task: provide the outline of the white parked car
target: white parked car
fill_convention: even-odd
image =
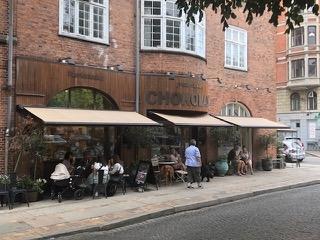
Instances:
[[[282,142],[283,146],[283,153],[285,157],[285,161],[288,162],[297,161],[295,160],[303,161],[305,157],[305,151],[303,143],[302,143],[300,138],[287,138]]]

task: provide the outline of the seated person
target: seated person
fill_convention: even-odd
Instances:
[[[70,178],[70,174],[67,168],[63,163],[60,163],[56,165],[55,168],[54,172],[51,174],[50,179],[54,180],[55,181],[63,180],[68,179]]]
[[[124,169],[120,162],[121,162],[120,157],[118,155],[114,155],[109,161],[110,170],[109,173],[110,174],[110,178],[115,181],[120,180],[120,179],[124,172]]]
[[[241,171],[245,172],[248,172],[249,169],[252,176],[253,174],[252,161],[250,157],[250,153],[249,152],[245,146],[244,147],[243,145],[242,150],[240,153],[240,160],[244,162],[245,166],[244,164],[244,169]]]
[[[92,171],[87,178],[87,180],[88,184],[92,185],[93,184],[97,184],[98,182],[98,174],[100,170],[103,170],[103,182],[104,184],[108,182],[109,180],[109,168],[106,162],[107,161],[101,161],[97,160],[99,161],[93,163],[91,167]]]
[[[75,158],[70,151],[67,151],[65,154],[63,162],[62,162],[65,166],[70,174],[72,174],[74,170],[74,166]]]
[[[241,176],[245,174],[243,171],[243,170],[245,166],[244,162],[240,160],[240,153],[241,151],[240,146],[235,145],[234,148],[229,151],[228,156],[228,164],[231,164],[233,166],[234,170],[235,173],[239,176]]]
[[[175,163],[171,166],[175,169],[173,170],[182,170],[186,171],[186,167],[183,163],[181,159],[181,157],[179,153],[173,148],[171,149],[171,153],[169,157],[170,161],[174,162]]]
[[[66,166],[62,163],[58,163],[55,167],[55,169],[53,173],[51,174],[50,179],[52,180],[51,191],[51,197],[53,197],[57,192],[61,192],[63,188],[67,187],[69,185],[70,179],[70,174]]]

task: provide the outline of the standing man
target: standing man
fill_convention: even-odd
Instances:
[[[187,188],[193,188],[192,184],[193,182],[197,182],[198,186],[198,188],[202,188],[200,175],[201,173],[201,164],[202,166],[201,159],[201,155],[199,149],[195,146],[196,144],[196,140],[191,138],[190,142],[190,146],[185,150],[185,155],[186,161],[185,163],[187,167],[188,177],[188,181]]]

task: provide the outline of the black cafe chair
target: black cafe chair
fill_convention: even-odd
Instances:
[[[4,202],[4,198],[7,206],[8,205],[10,210],[12,208],[11,206],[10,195],[8,187],[6,184],[0,184],[0,195],[1,207],[3,207]]]
[[[22,195],[24,199],[27,204],[28,208],[29,207],[29,203],[27,195],[27,191],[26,189],[18,188],[17,185],[17,177],[15,173],[10,173],[9,176],[10,180],[9,191],[9,197],[11,204],[11,209],[13,209],[14,203],[16,199],[16,196],[21,195]]]
[[[93,194],[92,196],[94,200],[96,193],[99,193],[101,190],[102,188],[105,197],[107,198],[107,188],[108,182],[105,183],[103,182],[104,170],[100,170],[96,171],[98,172],[98,179],[97,183],[94,183],[93,186]]]

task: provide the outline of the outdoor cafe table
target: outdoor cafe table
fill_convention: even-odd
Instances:
[[[175,163],[176,162],[170,161],[159,161],[159,165],[174,165]]]

